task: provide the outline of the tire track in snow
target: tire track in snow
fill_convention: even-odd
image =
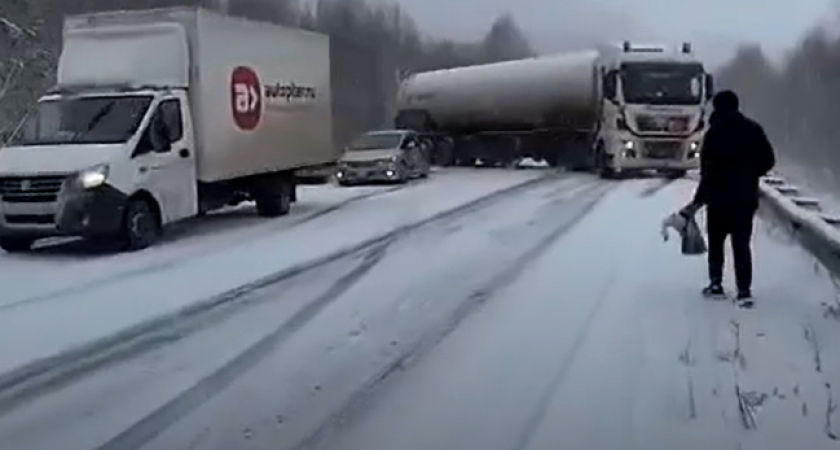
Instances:
[[[651,186],[650,186],[645,189],[639,194],[639,198],[649,198],[654,196],[665,189],[669,186],[673,184],[678,179],[671,178],[661,180],[657,180],[657,182]]]
[[[363,410],[379,385],[395,373],[408,370],[445,339],[466,319],[479,308],[493,299],[496,293],[512,283],[534,262],[552,248],[552,243],[570,231],[592,211],[606,195],[621,184],[597,182],[579,192],[576,200],[580,201],[580,205],[568,219],[561,222],[544,237],[525,249],[506,270],[502,271],[492,278],[491,282],[475,289],[471,295],[460,303],[444,323],[425,334],[419,341],[409,346],[378,371],[350,395],[349,399],[317,428],[293,448],[299,450],[315,448],[335,432],[358,411]]]
[[[176,422],[191,411],[199,407],[230,384],[243,373],[255,366],[291,335],[311,320],[359,281],[384,258],[389,241],[385,241],[369,251],[360,265],[333,284],[328,291],[293,315],[289,320],[245,350],[232,360],[153,412],[131,427],[97,448],[97,450],[120,450],[140,448],[156,436],[169,425]]]
[[[164,272],[191,260],[220,253],[237,246],[253,241],[271,233],[282,232],[292,229],[341,210],[356,203],[395,192],[415,185],[409,184],[359,195],[322,209],[285,221],[265,224],[257,227],[238,239],[230,240],[210,248],[202,247],[194,251],[180,253],[176,256],[160,261],[150,262],[139,267],[117,272],[45,293],[22,298],[5,304],[0,304],[0,313],[28,305],[56,300],[62,297],[82,293],[86,291],[120,283],[139,276]]]
[[[542,424],[556,393],[565,381],[576,359],[587,340],[593,324],[606,303],[610,287],[614,284],[616,273],[614,272],[609,282],[604,284],[604,288],[585,318],[581,329],[578,333],[569,351],[564,358],[548,387],[541,397],[540,401],[529,418],[525,421],[525,425],[520,433],[512,450],[520,450],[528,448],[537,431]]]
[[[0,376],[0,416],[27,401],[65,386],[77,379],[116,362],[135,357],[160,346],[183,338],[216,314],[229,315],[251,305],[247,300],[250,295],[356,254],[363,253],[387,244],[421,228],[470,214],[492,206],[508,197],[537,188],[549,183],[566,181],[566,177],[543,176],[495,191],[484,196],[421,220],[398,227],[387,232],[313,260],[308,261],[192,305],[174,313],[155,318],[125,330],[59,354],[32,362]]]

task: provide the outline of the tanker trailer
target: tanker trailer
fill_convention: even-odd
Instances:
[[[404,79],[398,97],[397,127],[448,137],[453,146],[439,146],[436,159],[444,165],[473,163],[477,158],[502,163],[525,157],[544,160],[551,166],[563,165],[575,169],[594,169],[607,178],[621,172],[656,169],[677,177],[698,166],[699,142],[705,129],[704,107],[712,92],[712,80],[687,44],[670,50],[665,46],[624,44],[602,46],[597,50],[562,54],[498,63],[419,73]]]

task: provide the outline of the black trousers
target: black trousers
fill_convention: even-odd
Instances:
[[[755,208],[716,207],[709,205],[706,212],[707,217],[708,249],[708,265],[710,281],[714,283],[721,283],[723,279],[723,272],[725,259],[724,247],[727,236],[730,236],[733,253],[736,281],[739,290],[750,290],[752,282],[752,263],[751,240],[753,232]]]

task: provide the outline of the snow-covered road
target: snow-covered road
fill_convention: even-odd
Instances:
[[[0,376],[0,448],[81,450],[100,449],[204,450],[317,448],[326,450],[525,449],[834,449],[840,428],[834,409],[840,398],[840,326],[834,282],[811,257],[769,221],[758,222],[755,243],[757,308],[751,311],[700,298],[705,272],[704,258],[683,258],[675,242],[662,243],[658,222],[692,195],[692,181],[634,180],[610,183],[576,173],[545,177],[544,171],[458,170],[439,173],[429,181],[385,194],[380,187],[349,190],[311,187],[309,212],[268,225],[252,222],[204,236],[185,238],[136,255],[98,257],[45,253],[22,258],[0,257],[0,338],[0,371],[15,371],[35,360],[83,346],[125,328],[283,269],[297,269],[221,304],[136,333],[123,346],[89,347],[80,360],[57,358],[13,379]]]

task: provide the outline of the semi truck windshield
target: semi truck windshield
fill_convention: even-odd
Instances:
[[[631,104],[674,105],[693,105],[700,104],[703,99],[703,68],[701,64],[691,63],[657,63],[639,62],[637,63],[623,63],[621,69],[621,79],[623,95],[626,103]]]
[[[21,146],[74,144],[112,144],[123,143],[132,137],[137,130],[152,101],[152,96],[102,96],[98,97],[72,97],[40,102],[33,113],[29,116],[20,133],[12,143]]]

